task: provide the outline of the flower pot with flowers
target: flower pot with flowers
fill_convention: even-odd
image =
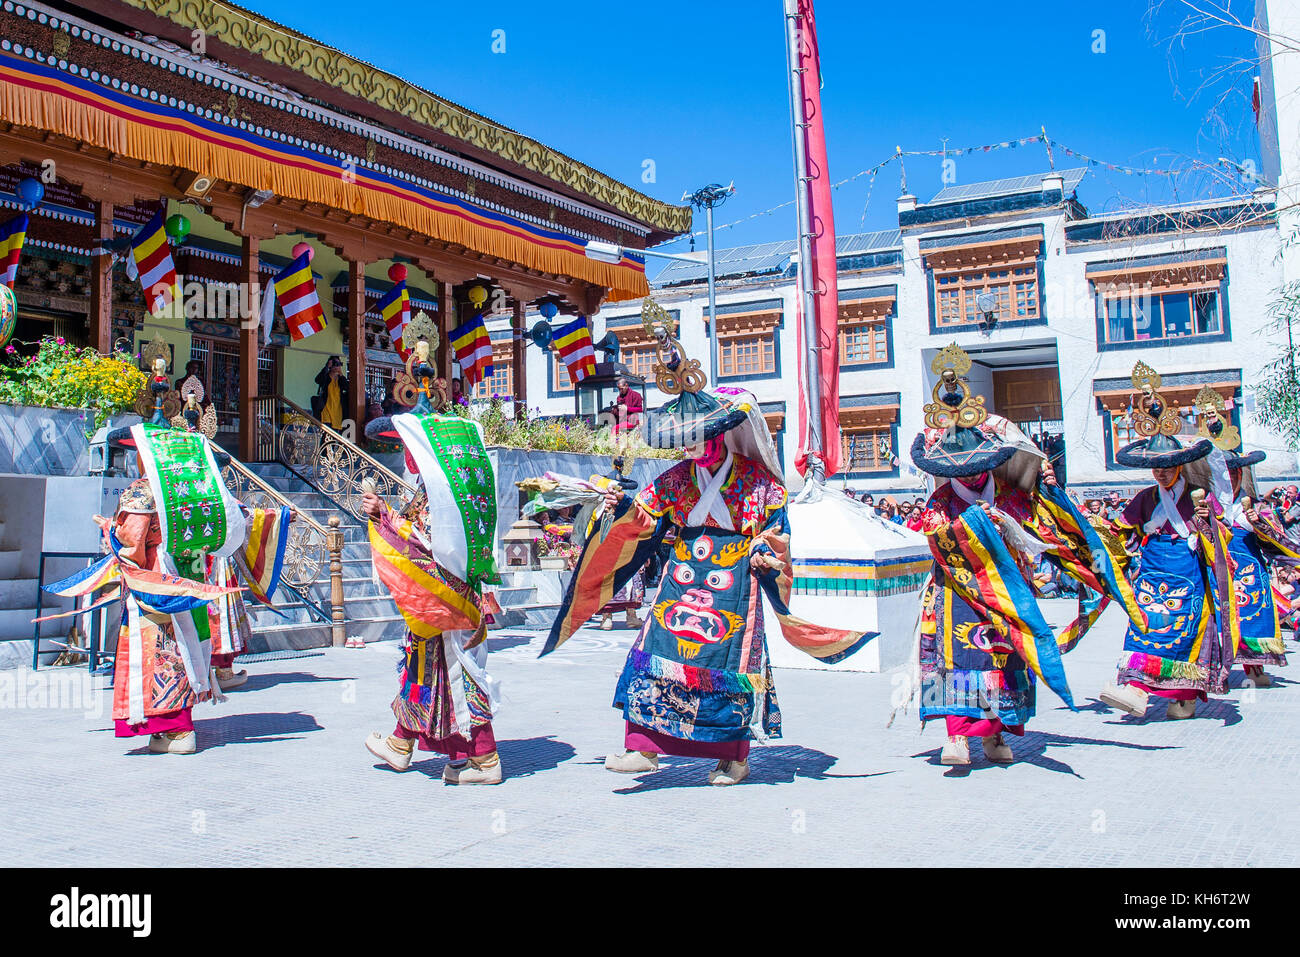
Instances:
[[[0,402],[14,405],[85,410],[94,413],[87,420],[87,433],[92,433],[109,417],[132,410],[138,393],[147,383],[147,375],[137,367],[138,356],[118,352],[105,356],[90,348],[73,346],[62,337],[46,336],[37,344],[12,342],[6,346],[0,362]]]

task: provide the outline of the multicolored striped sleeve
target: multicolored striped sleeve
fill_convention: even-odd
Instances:
[[[789,546],[790,540],[786,509],[782,504],[772,512],[764,529],[753,540],[750,547],[751,568],[769,600],[785,640],[795,648],[826,664],[833,664],[850,656],[880,634],[875,632],[848,631],[816,625],[792,614],[789,605],[793,584],[793,565],[790,559]]]
[[[639,502],[629,502],[625,499],[619,511],[603,536],[598,533],[589,537],[580,556],[556,619],[541,655],[546,655],[560,646],[592,616],[611,600],[613,596],[645,564],[662,539],[664,525]]]
[[[254,598],[265,604],[271,604],[282,575],[289,534],[290,510],[287,506],[273,509],[246,508],[247,537],[243,548],[235,553],[235,561],[244,580]]]

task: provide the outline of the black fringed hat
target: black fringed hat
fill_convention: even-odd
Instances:
[[[1249,453],[1235,453],[1226,456],[1226,464],[1228,469],[1240,469],[1253,466],[1265,460],[1266,456],[1265,452],[1261,450],[1257,450]]]
[[[910,450],[912,460],[919,469],[941,478],[952,478],[976,475],[996,469],[1014,457],[1021,449],[991,425],[983,396],[972,393],[964,377],[972,365],[969,355],[954,343],[941,350],[931,362],[931,370],[940,377],[932,390],[932,401],[924,406],[926,428],[915,437]]]
[[[1116,463],[1125,467],[1146,469],[1171,468],[1195,462],[1209,455],[1218,440],[1212,436],[1224,434],[1225,424],[1220,417],[1206,417],[1197,441],[1192,446],[1184,446],[1177,437],[1184,424],[1176,406],[1170,406],[1158,391],[1162,382],[1161,376],[1143,361],[1137,361],[1130,379],[1139,393],[1130,410],[1134,428],[1142,438],[1125,446],[1114,454]],[[1202,406],[1202,398],[1207,390],[1203,389],[1197,400],[1198,409]],[[1209,389],[1221,409],[1223,400]],[[1234,434],[1237,428],[1228,426]]]
[[[655,339],[657,350],[655,384],[659,390],[674,397],[660,408],[645,413],[645,440],[652,448],[687,448],[724,434],[747,421],[748,413],[724,396],[705,391],[707,380],[698,360],[688,359],[676,337],[678,322],[648,296],[642,305],[642,325]]]

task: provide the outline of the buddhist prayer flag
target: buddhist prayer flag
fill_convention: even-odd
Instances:
[[[323,310],[320,304],[314,279],[309,264],[309,254],[305,253],[297,258],[275,278],[275,290],[292,340],[297,341],[324,330],[326,326]]]
[[[595,359],[590,330],[585,317],[579,316],[576,320],[556,329],[553,335],[553,342],[567,368],[571,380],[576,383],[595,372]]]
[[[30,219],[26,213],[20,213],[0,227],[0,282],[12,289],[15,283],[19,261]]]
[[[461,367],[466,387],[470,386],[493,374],[493,367],[491,342],[481,314],[476,314],[472,319],[452,330],[450,336],[453,349]]]
[[[377,307],[384,320],[390,338],[396,350],[403,361],[409,358],[410,351],[405,348],[402,342],[402,336],[406,325],[410,318],[410,301],[405,280],[401,280],[395,284],[391,290],[381,298]]]
[[[276,302],[279,301],[292,341],[298,341],[325,329],[326,322],[316,289],[315,279],[310,268],[310,252],[304,252],[279,273],[263,297],[261,316],[262,338],[264,344],[269,340]]]
[[[168,239],[164,229],[162,212],[160,211],[136,233],[131,242],[132,257],[128,265],[128,272],[134,271],[139,279],[151,313],[157,315],[174,303],[180,303],[181,297],[177,275]]]
[[[820,95],[821,77],[813,0],[797,0],[798,63],[791,65],[799,70],[800,95],[796,100],[795,134],[804,140],[806,168],[799,171],[798,190],[807,192],[809,220],[807,227],[812,236],[810,262],[800,261],[798,268],[801,278],[805,270],[812,272],[815,361],[820,373],[819,401],[821,414],[820,454],[827,477],[835,474],[840,466],[838,308],[836,246],[832,209],[832,199]],[[804,340],[804,297],[800,295],[798,331],[800,386],[798,390],[800,435],[796,466],[802,475],[806,472],[809,448],[808,383],[805,379],[805,359],[810,345]]]

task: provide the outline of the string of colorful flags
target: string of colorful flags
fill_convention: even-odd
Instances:
[[[1072,148],[1048,136],[1045,129],[1037,134],[985,144],[961,147],[943,147],[931,149],[905,150],[899,147],[885,159],[832,184],[830,189],[837,190],[866,176],[872,177],[872,186],[876,174],[891,163],[900,162],[906,157],[938,157],[945,158],[987,153],[1041,144],[1047,152],[1050,167],[1055,168],[1053,149],[1057,150],[1091,167],[1132,176],[1159,176],[1173,178],[1195,170],[1221,169],[1240,170],[1242,166],[1222,157],[1212,163],[1193,159],[1186,166],[1175,168],[1140,167],[1107,162]],[[737,226],[792,206],[794,201],[790,200],[725,224],[715,225],[714,232]],[[692,239],[705,235],[707,230],[699,230],[689,234]],[[862,216],[865,223],[866,208]]]

